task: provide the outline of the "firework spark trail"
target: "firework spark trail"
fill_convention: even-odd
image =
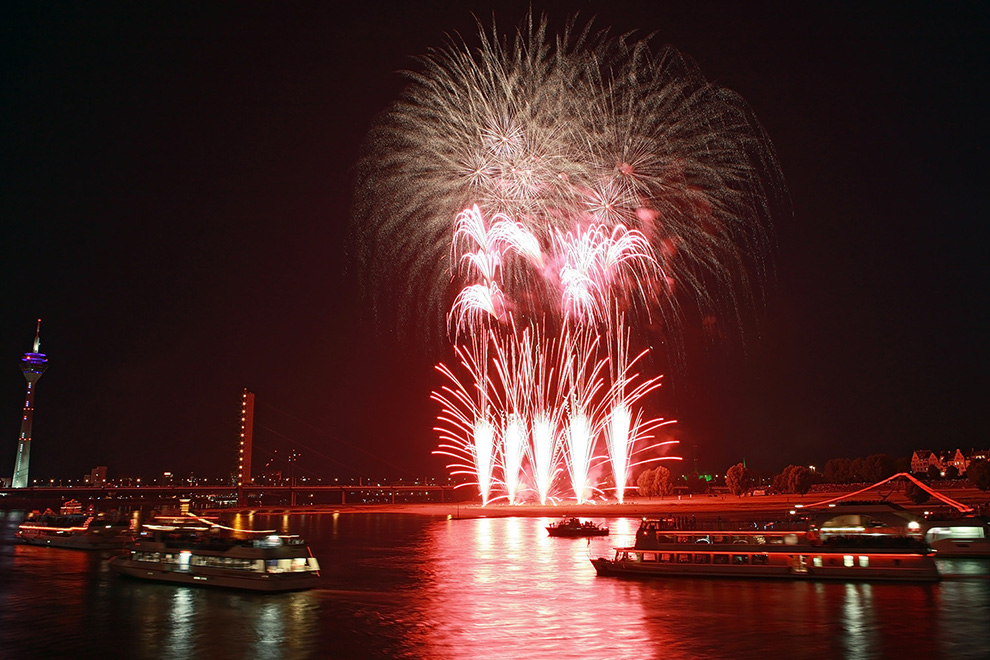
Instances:
[[[623,503],[629,460],[629,453],[631,446],[630,438],[631,415],[624,401],[619,401],[612,409],[606,435],[608,452],[615,484],[615,494],[619,503]]]
[[[629,405],[633,402],[626,398],[626,390],[630,380],[628,372],[633,363],[628,363],[629,334],[625,329],[623,317],[619,316],[616,320],[615,327],[610,327],[609,337],[615,341],[608,341],[609,359],[612,387],[610,393],[612,408],[610,422],[606,430],[606,444],[611,463],[616,497],[621,504],[624,500],[625,486],[629,468],[630,454],[636,431],[630,428],[632,420]]]
[[[563,340],[564,368],[568,369],[567,377],[567,450],[565,454],[573,492],[579,503],[584,500],[589,487],[588,478],[595,447],[595,426],[593,419],[599,409],[596,398],[603,385],[602,373],[607,362],[596,359],[600,338],[587,331],[572,333],[568,331]]]
[[[556,472],[555,459],[558,445],[555,425],[547,411],[538,411],[533,418],[532,440],[533,444],[533,476],[538,498],[541,505],[546,504]]]
[[[619,225],[610,231],[602,225],[592,225],[585,232],[579,227],[570,232],[557,231],[553,246],[563,262],[558,276],[562,286],[561,307],[564,317],[580,324],[593,324],[605,321],[613,298],[620,290],[638,290],[661,274],[651,246],[639,232]]]
[[[532,409],[532,454],[533,476],[538,498],[541,504],[545,504],[550,494],[551,488],[559,470],[560,455],[563,450],[558,429],[564,412],[562,393],[563,386],[558,380],[560,370],[553,367],[561,361],[556,353],[558,346],[543,336],[540,342],[534,342],[534,359]]]
[[[455,474],[468,474],[474,477],[483,505],[487,505],[490,499],[495,461],[496,433],[488,415],[487,380],[484,370],[484,363],[478,364],[467,351],[455,348],[461,359],[462,367],[471,374],[479,397],[477,401],[469,390],[463,386],[453,372],[442,364],[437,366],[437,370],[446,376],[452,385],[444,386],[440,392],[433,392],[430,397],[440,404],[443,411],[437,419],[442,424],[434,429],[440,434],[441,443],[434,453],[448,456],[458,461],[447,466]]]
[[[591,424],[585,412],[579,408],[570,415],[567,431],[569,466],[572,488],[576,499],[579,504],[587,499],[589,486],[588,477],[594,445]]]
[[[500,391],[504,393],[501,409],[504,415],[503,442],[503,472],[509,503],[515,504],[523,462],[529,442],[528,429],[526,418],[530,387],[527,386],[532,374],[532,367],[530,357],[530,336],[527,328],[519,342],[495,342],[494,366],[501,385]]]

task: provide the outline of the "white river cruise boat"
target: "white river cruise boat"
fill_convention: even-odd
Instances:
[[[644,520],[639,528],[634,546],[615,548],[613,558],[599,557],[590,559],[598,574],[604,576],[649,577],[728,577],[833,580],[934,581],[940,578],[931,549],[922,541],[908,536],[872,535],[830,536],[824,539],[814,530],[674,530],[660,520]]]
[[[303,540],[293,535],[277,534],[275,530],[254,531],[230,528],[209,519],[189,514],[175,517],[158,517],[153,524],[145,525],[138,539],[127,546],[127,553],[110,559],[109,566],[118,574],[140,579],[265,592],[298,591],[316,587],[319,580],[319,563]]]

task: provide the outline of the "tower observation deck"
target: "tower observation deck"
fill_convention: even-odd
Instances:
[[[27,388],[15,463],[15,468],[11,484],[13,488],[23,488],[29,485],[28,481],[30,457],[35,385],[44,373],[47,367],[48,357],[40,352],[40,322],[39,318],[32,351],[24,354],[21,360],[21,370],[27,382]]]

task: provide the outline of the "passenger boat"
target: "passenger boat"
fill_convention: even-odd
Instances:
[[[77,502],[70,501],[60,509],[60,513],[56,514],[49,510],[43,513],[30,516],[18,528],[15,535],[22,543],[34,545],[86,550],[97,550],[120,549],[134,539],[129,519],[107,514],[83,514]]]
[[[613,558],[599,557],[591,559],[598,575],[644,577],[685,576],[855,580],[934,581],[940,578],[931,550],[923,541],[907,536],[879,535],[832,535],[824,539],[814,529],[796,530],[674,530],[659,520],[644,520],[640,525],[634,546],[616,548]]]
[[[138,539],[127,547],[128,552],[110,559],[109,566],[118,574],[140,579],[265,592],[298,591],[316,587],[319,580],[319,563],[303,540],[293,535],[278,534],[275,530],[254,531],[226,527],[213,520],[187,513],[180,516],[156,518],[154,523],[145,525]]]
[[[577,537],[600,536],[606,536],[610,533],[608,528],[590,521],[582,521],[577,518],[570,518],[549,525],[546,528],[550,536],[555,537]]]

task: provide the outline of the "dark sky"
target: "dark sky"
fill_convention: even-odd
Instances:
[[[0,16],[0,282],[0,474],[12,474],[24,387],[17,360],[30,346],[38,316],[50,368],[38,386],[31,477],[76,478],[102,463],[115,475],[154,477],[164,471],[219,477],[234,469],[241,388],[257,392],[256,450],[261,461],[296,447],[310,475],[409,477],[446,474],[435,448],[432,364],[447,357],[410,349],[379,336],[361,312],[360,273],[349,267],[349,213],[358,148],[370,122],[403,88],[399,71],[450,33],[475,34],[473,12],[508,29],[520,22],[529,2],[448,2],[388,3],[30,3],[4,7]],[[790,195],[791,210],[774,218],[776,278],[744,351],[718,346],[690,352],[684,373],[669,375],[658,413],[680,420],[676,432],[704,469],[721,470],[744,458],[751,467],[774,469],[836,457],[986,445],[987,336],[985,212],[988,12],[976,3],[680,3],[610,2],[532,3],[559,25],[574,8],[603,27],[652,33],[696,60],[707,77],[745,96],[774,142]]]

